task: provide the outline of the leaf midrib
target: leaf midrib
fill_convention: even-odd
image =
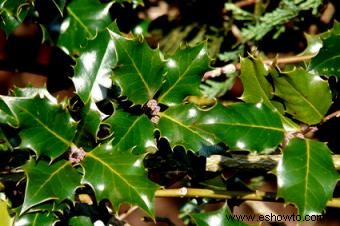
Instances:
[[[98,157],[96,156],[91,152],[89,153],[87,153],[87,157],[90,158],[88,157],[92,158],[100,163],[107,168],[119,178],[123,181],[137,194],[139,194],[139,193],[134,187],[134,186],[129,183],[121,174],[114,169],[104,161]],[[130,189],[129,190],[130,192]]]
[[[72,17],[81,25],[90,36],[94,36],[94,34],[92,34],[92,33],[88,28],[81,20],[73,11],[70,7],[67,7],[67,10]]]
[[[227,123],[220,123],[208,124],[200,123],[197,125],[202,125],[206,126],[213,125],[223,125],[233,127],[248,127],[261,129],[277,131],[282,132],[284,132],[284,129],[276,127],[267,126],[261,125],[250,124],[238,123],[229,123],[225,122]]]
[[[296,87],[295,88],[293,83],[292,85],[292,82],[288,79],[283,78],[290,86],[295,93],[297,93],[297,95],[301,97],[311,108],[320,118],[323,118],[323,114],[313,105],[314,104],[310,102]]]
[[[71,145],[71,142],[65,139],[60,135],[56,133],[56,132],[52,130],[43,122],[33,114],[31,112],[24,108],[19,106],[20,105],[15,106],[17,107],[28,114],[37,122],[50,133],[61,141],[65,144],[69,146]]]
[[[39,195],[40,190],[54,177],[57,173],[66,167],[69,163],[70,162],[66,162],[55,171],[51,174],[50,175],[39,187],[35,192],[34,195],[30,198],[33,199],[34,199],[34,196],[35,198],[38,193]],[[49,197],[52,199],[53,199],[53,197]],[[29,182],[29,179],[28,180]]]
[[[137,66],[134,59],[133,58],[129,53],[129,52],[125,47],[124,45],[120,45],[125,53],[127,55],[136,71],[138,76],[144,85],[147,91],[149,99],[152,95],[153,95],[150,88],[144,78],[141,72]],[[115,39],[118,40],[118,38]],[[119,59],[118,60],[119,62]]]
[[[91,97],[90,93],[91,94],[95,85],[95,82],[99,76],[103,63],[104,62],[106,57],[109,53],[109,48],[111,40],[110,40],[107,45],[104,52],[101,56],[100,59],[101,59],[99,64],[95,64],[98,65],[94,69],[96,72],[92,81],[92,82],[89,94],[87,96],[84,104],[86,104],[90,101]],[[98,59],[98,56],[95,58]],[[91,74],[93,73],[88,73]]]
[[[161,100],[165,98],[172,89],[174,89],[179,82],[182,81],[182,80],[189,71],[191,70],[193,64],[194,66],[195,64],[195,63],[199,56],[199,52],[193,60],[192,60],[190,64],[183,73],[179,77],[173,85],[169,87],[169,89],[158,98],[159,102],[161,102]]]
[[[321,67],[324,63],[325,64],[330,61],[334,60],[338,58],[340,58],[340,55],[338,55],[328,58],[325,60],[321,62],[320,63],[313,66],[315,68]]]
[[[188,126],[177,120],[172,117],[169,116],[163,113],[162,115],[161,113],[161,117],[164,117],[170,120],[171,121],[172,121],[184,128],[195,134],[201,138],[202,139],[212,144],[210,140],[209,142],[209,139],[205,139],[207,138],[201,135],[197,132],[191,129],[191,127],[192,127],[196,128],[193,126]],[[207,132],[202,129],[199,129],[205,132]]]
[[[137,123],[140,119],[141,121],[142,116],[138,117],[137,117],[129,127],[128,129],[121,138],[120,138],[118,143],[115,144],[118,145],[119,145],[124,138],[129,134],[132,129]]]

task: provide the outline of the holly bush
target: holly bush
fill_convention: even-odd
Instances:
[[[324,33],[308,38],[309,44],[301,56],[312,55],[302,63],[293,68],[280,69],[275,61],[268,65],[255,51],[240,59],[239,72],[231,72],[229,90],[237,79],[242,83],[244,89],[241,97],[233,103],[222,101],[212,93],[217,81],[209,80],[202,83],[202,75],[212,69],[206,41],[193,45],[182,45],[171,55],[164,53],[158,48],[151,48],[142,34],[121,33],[110,13],[111,6],[125,1],[72,0],[24,1],[0,0],[1,28],[8,36],[28,18],[39,23],[43,36],[43,41],[51,43],[61,49],[65,55],[74,60],[72,82],[74,93],[62,100],[52,95],[48,87],[39,88],[32,86],[14,88],[9,94],[0,96],[1,175],[2,219],[7,219],[15,225],[90,225],[99,219],[106,224],[121,225],[112,223],[122,203],[138,206],[152,219],[156,219],[154,201],[157,194],[167,191],[166,187],[178,178],[169,176],[170,169],[183,170],[191,175],[179,190],[173,189],[174,196],[188,197],[186,205],[191,206],[184,216],[186,224],[209,225],[244,225],[236,221],[227,221],[226,216],[231,214],[227,204],[214,212],[204,212],[204,204],[229,198],[243,200],[239,193],[233,196],[232,179],[226,187],[220,173],[207,172],[206,166],[211,156],[216,155],[234,159],[238,156],[279,156],[277,167],[264,168],[263,174],[275,175],[278,190],[273,197],[296,206],[301,217],[323,213],[333,196],[339,176],[335,157],[325,143],[309,132],[330,118],[325,115],[337,113],[331,106],[339,95],[331,85],[331,78],[340,76],[339,57],[340,26],[337,22],[332,29]],[[143,2],[132,0],[127,2],[137,7]],[[222,165],[223,171],[233,166]],[[253,192],[241,190],[245,194]],[[209,101],[204,101],[210,94]]]

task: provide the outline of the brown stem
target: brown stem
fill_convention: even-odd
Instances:
[[[217,191],[209,189],[205,189],[189,188],[183,187],[178,189],[162,189],[156,191],[156,197],[169,197],[192,198],[204,198],[227,199],[234,199],[232,198],[243,200],[264,201],[279,202],[283,202],[283,199],[277,199],[276,193],[270,192],[257,191],[252,193],[233,191],[235,192],[227,191]],[[340,208],[340,198],[333,198],[327,202],[327,207],[331,207]]]
[[[256,0],[241,0],[243,1],[239,1],[234,4],[241,8],[244,7],[251,5],[252,5],[258,1]]]
[[[212,172],[216,172],[221,170],[224,168],[231,168],[257,170],[255,169],[268,171],[275,168],[282,156],[283,155],[232,155],[232,157],[223,156],[219,155],[212,155],[206,159],[206,170]],[[332,155],[333,163],[336,169],[340,171],[340,155]]]
[[[324,123],[335,117],[340,117],[340,110],[338,110],[324,117],[324,120],[323,118],[322,123]]]
[[[123,221],[125,219],[139,208],[138,206],[131,206],[133,207],[129,208],[127,212],[121,214],[117,217],[116,218],[121,221]]]
[[[263,64],[269,65],[273,64],[275,62],[278,64],[290,64],[302,62],[310,59],[315,56],[313,55],[304,55],[302,56],[292,56],[279,58],[273,59],[267,59],[263,61],[265,63]],[[229,64],[222,67],[218,67],[213,70],[209,71],[205,73],[203,79],[205,80],[212,77],[216,77],[228,72],[229,71],[223,72],[224,68],[228,67],[229,69],[232,64]],[[238,63],[234,65],[234,67],[236,70],[240,70],[241,69],[241,65],[242,64]]]

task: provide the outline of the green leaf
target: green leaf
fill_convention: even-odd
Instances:
[[[285,148],[283,152],[283,157],[279,162],[277,169],[278,187],[278,196],[282,197],[286,200],[284,201],[293,203],[298,207],[299,213],[302,216],[311,215],[322,214],[328,200],[332,198],[333,191],[339,176],[333,164],[330,151],[324,143],[307,139],[305,140],[293,138]]]
[[[244,223],[233,218],[233,217],[225,205],[220,209],[219,210],[206,213],[200,213],[190,214],[190,215],[194,220],[197,226],[210,226],[214,225],[223,226],[244,226],[248,225]]]
[[[25,172],[27,179],[25,196],[23,206],[22,204],[21,214],[27,211],[32,207],[49,200],[55,200],[60,202],[66,199],[73,200],[76,188],[80,185],[81,175],[75,168],[73,168],[70,162],[64,160],[60,160],[50,165],[45,161],[41,160],[37,162],[34,160],[30,160],[24,167]]]
[[[327,112],[329,108],[332,103],[332,97],[330,89],[327,81],[323,80],[317,75],[311,74],[300,68],[283,74],[279,77],[274,76],[273,78],[275,87],[275,94],[282,99],[286,107],[286,111],[290,114],[296,119],[310,125],[319,123]]]
[[[1,97],[0,100],[0,123],[6,124],[11,126],[14,127],[18,127],[19,121],[18,123],[18,119],[15,116],[11,110],[7,105]]]
[[[65,18],[61,25],[59,38],[57,44],[67,53],[72,55],[81,53],[80,48],[86,45],[88,39],[93,39],[99,31],[103,30],[112,22],[110,17],[109,10],[113,2],[103,4],[98,0],[74,0],[69,3],[66,8],[68,16]]]
[[[122,88],[122,95],[126,96],[135,104],[145,104],[148,100],[153,98],[153,97],[160,87],[163,80],[164,66],[165,62],[161,58],[160,53],[158,49],[154,50],[149,47],[147,43],[136,40],[130,40],[116,34],[113,35],[114,42],[118,56],[118,62],[117,66],[114,70],[113,80]]]
[[[81,120],[77,128],[77,132],[73,141],[73,143],[77,146],[85,146],[82,142],[85,136],[86,137],[90,135],[94,138],[92,140],[96,142],[98,137],[97,136],[100,126],[101,123],[105,116],[104,114],[100,112],[96,105],[92,100],[85,105],[81,111]]]
[[[53,225],[58,221],[54,215],[43,212],[37,212],[35,213],[25,214],[16,219],[15,220],[14,226],[49,226]]]
[[[255,103],[262,102],[268,106],[271,106],[271,100],[273,97],[273,89],[271,85],[266,78],[268,72],[265,68],[263,63],[260,59],[250,58],[241,58],[241,77],[242,83],[244,87],[244,91],[241,97],[242,100],[249,103]]]
[[[305,34],[305,35],[307,42],[307,46],[305,50],[302,53],[298,54],[302,56],[309,55],[313,55],[313,56],[317,55],[320,49],[322,48],[323,44],[321,39],[320,36],[316,35],[311,35]]]
[[[116,64],[117,58],[116,53],[114,47],[114,43],[112,39],[111,40],[110,30],[107,30],[98,34],[95,39],[90,41],[78,59],[75,68],[75,74],[72,79],[75,86],[76,92],[83,102],[86,104],[90,101],[91,97],[96,101],[103,99],[103,95],[101,87],[111,88],[111,81],[110,76],[112,72],[112,67]]]
[[[93,226],[93,223],[92,223],[90,218],[86,216],[77,216],[73,217],[69,220],[68,225],[71,226]]]
[[[205,45],[201,44],[196,46],[192,48],[178,49],[174,55],[167,62],[166,69],[167,73],[166,76],[166,80],[162,87],[160,91],[160,95],[158,99],[158,102],[168,105],[174,105],[183,102],[183,99],[188,96],[196,96],[200,95],[199,85],[200,85],[203,73],[209,69],[209,58],[207,54],[207,50]]]
[[[135,153],[139,154],[150,148],[156,148],[156,145],[154,137],[154,131],[155,129],[151,121],[145,115],[139,116],[135,116],[128,113],[120,110],[116,110],[113,115],[103,122],[110,125],[114,133],[114,139],[112,143],[116,151],[126,152],[131,150]]]
[[[114,149],[111,144],[106,144],[96,148],[88,154],[82,163],[85,172],[83,182],[84,183],[91,185],[95,192],[97,200],[108,199],[112,202],[113,206],[117,210],[119,205],[123,203],[129,203],[137,205],[143,209],[151,216],[154,212],[154,205],[153,203],[155,194],[154,194],[158,186],[149,180],[143,166],[143,156],[136,156],[130,153],[125,152],[123,153]]]
[[[275,148],[282,140],[284,131],[278,114],[274,112],[263,104],[259,103],[255,105],[251,104],[240,103],[225,107],[221,105],[217,105],[209,111],[199,109],[192,105],[184,105],[171,108],[161,114],[161,118],[158,125],[162,137],[167,138],[172,146],[181,145],[196,152],[204,145],[213,145],[224,141],[230,148],[261,152],[266,150]]]
[[[298,130],[299,126],[283,115],[283,114],[278,107],[278,102],[271,100],[274,96],[274,92],[272,86],[266,78],[268,72],[264,66],[262,60],[255,58],[251,56],[248,58],[241,58],[241,74],[240,78],[242,82],[244,89],[243,95],[242,95],[241,99],[248,103],[257,103],[262,102],[272,109],[274,111],[280,112],[280,117],[284,126],[286,130]]]
[[[340,77],[340,65],[339,67],[340,59],[340,47],[338,44],[340,41],[340,23],[335,22],[334,26],[332,30],[323,34],[321,34],[321,38],[323,42],[323,46],[320,50],[318,54],[312,59],[309,66],[309,70],[315,72],[319,73],[321,75],[325,75],[330,76],[334,75]]]
[[[0,151],[12,151],[13,149],[13,148],[3,131],[3,130],[0,126]]]
[[[12,33],[13,30],[22,23],[27,14],[27,13],[31,6],[31,4],[24,0],[1,0],[0,3],[0,28],[5,31],[5,32],[7,36]]]
[[[2,100],[13,113],[19,123],[20,130],[19,134],[22,141],[20,145],[23,148],[29,148],[36,152],[39,155],[43,154],[52,158],[53,159],[59,156],[68,149],[74,136],[76,128],[74,122],[68,112],[55,102],[53,102],[45,97],[43,98],[37,96],[32,98],[22,97],[16,97],[0,96]]]
[[[13,217],[10,216],[8,209],[9,205],[8,200],[4,200],[0,199],[0,214],[1,224],[4,226],[9,226],[13,225]]]

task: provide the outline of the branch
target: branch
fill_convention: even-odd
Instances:
[[[325,117],[324,118],[322,121],[322,123],[324,123],[335,117],[338,118],[336,117],[340,117],[340,110],[338,110],[330,114]]]
[[[191,198],[204,198],[227,199],[235,199],[246,200],[261,201],[280,202],[284,202],[284,200],[280,198],[277,198],[276,193],[272,192],[268,192],[258,191],[252,193],[246,192],[240,192],[234,191],[236,192],[226,191],[217,191],[209,189],[205,189],[189,188],[184,187],[176,189],[162,189],[156,191],[156,197],[168,197]],[[327,207],[331,207],[340,208],[340,198],[333,198],[327,202]]]
[[[212,155],[206,159],[206,170],[212,172],[216,172],[221,170],[224,168],[231,168],[256,170],[264,170],[268,171],[274,169],[278,163],[282,156],[283,155],[233,155],[230,157],[219,155]],[[336,169],[340,171],[340,155],[332,155],[333,162]]]
[[[208,71],[204,74],[203,79],[204,80],[209,79],[207,78],[215,77],[219,76],[223,74],[233,73],[234,72],[241,69],[241,65],[242,64],[239,63],[235,64],[228,64],[222,67],[218,67],[210,71]],[[274,63],[279,64],[289,64],[302,62],[310,59],[315,56],[313,55],[303,55],[301,56],[292,56],[279,58],[262,60],[264,61],[262,62],[267,65],[270,65]]]

